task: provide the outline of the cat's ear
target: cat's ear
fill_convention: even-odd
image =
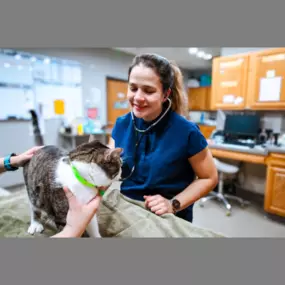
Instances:
[[[89,143],[95,140],[95,137],[92,133],[89,137],[88,143]]]
[[[119,158],[122,152],[123,152],[123,148],[113,148],[115,149],[111,149],[111,155],[114,156],[119,156]]]
[[[107,153],[106,154],[106,159],[109,160],[113,157],[114,158],[120,158],[120,156],[123,151],[123,149],[121,148],[114,148],[112,149],[108,149]]]

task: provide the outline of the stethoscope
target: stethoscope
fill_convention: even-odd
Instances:
[[[170,109],[172,104],[172,101],[168,98],[166,99],[169,101],[169,105],[163,114],[158,120],[153,123],[147,128],[144,130],[137,128],[136,124],[135,123],[135,118],[133,112],[131,112],[132,119],[133,125],[135,131],[136,141],[135,148],[133,156],[134,156],[134,164],[128,176],[124,178],[121,178],[120,181],[124,181],[130,178],[134,172],[136,167],[137,161],[137,150],[139,146],[141,141],[145,134],[146,134],[163,119]],[[141,135],[139,138],[139,134],[141,134]]]

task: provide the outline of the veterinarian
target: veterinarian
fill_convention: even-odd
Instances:
[[[2,173],[8,171],[13,171],[18,170],[18,168],[23,166],[26,162],[30,160],[36,151],[41,148],[41,146],[38,146],[34,147],[21,154],[17,155],[14,153],[7,155],[6,157],[0,158],[0,173]]]
[[[157,215],[172,213],[192,223],[193,217],[193,206],[195,202],[212,190],[217,184],[218,180],[217,171],[211,153],[207,147],[207,141],[201,133],[197,125],[186,119],[188,106],[183,85],[183,77],[179,68],[165,58],[154,54],[144,54],[134,58],[133,62],[129,69],[129,85],[127,95],[131,108],[131,112],[117,119],[112,134],[113,141],[112,146],[123,148],[124,152],[122,156],[123,162],[123,181],[121,185],[121,193],[127,197],[145,202],[146,208]]]

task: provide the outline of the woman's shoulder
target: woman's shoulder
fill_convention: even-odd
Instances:
[[[179,132],[179,136],[181,137],[181,141],[184,141],[186,146],[187,152],[187,157],[191,157],[206,148],[208,144],[206,139],[201,132],[199,126],[195,123],[188,120],[184,117],[176,113],[174,120],[175,121],[174,126],[176,131]]]
[[[120,140],[122,136],[128,128],[132,119],[131,120],[131,115],[132,114],[128,113],[127,114],[120,116],[116,119],[116,121],[112,130],[112,137],[116,142],[116,140]]]
[[[118,117],[116,120],[116,121],[115,125],[118,126],[124,125],[123,126],[126,124],[130,124],[129,123],[132,119],[131,117],[131,113],[130,112],[128,113]]]
[[[175,112],[173,112],[173,117],[172,115],[173,121],[173,123],[176,128],[183,129],[184,131],[191,132],[200,132],[200,130],[199,126],[195,123],[191,121],[190,121],[186,118]]]

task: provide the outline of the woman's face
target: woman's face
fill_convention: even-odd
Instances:
[[[158,76],[153,69],[144,66],[141,64],[133,68],[129,77],[129,84],[127,96],[133,111],[134,115],[147,121],[150,121],[154,119],[161,113],[162,109],[162,104],[166,99],[163,94],[162,89],[162,85]]]

